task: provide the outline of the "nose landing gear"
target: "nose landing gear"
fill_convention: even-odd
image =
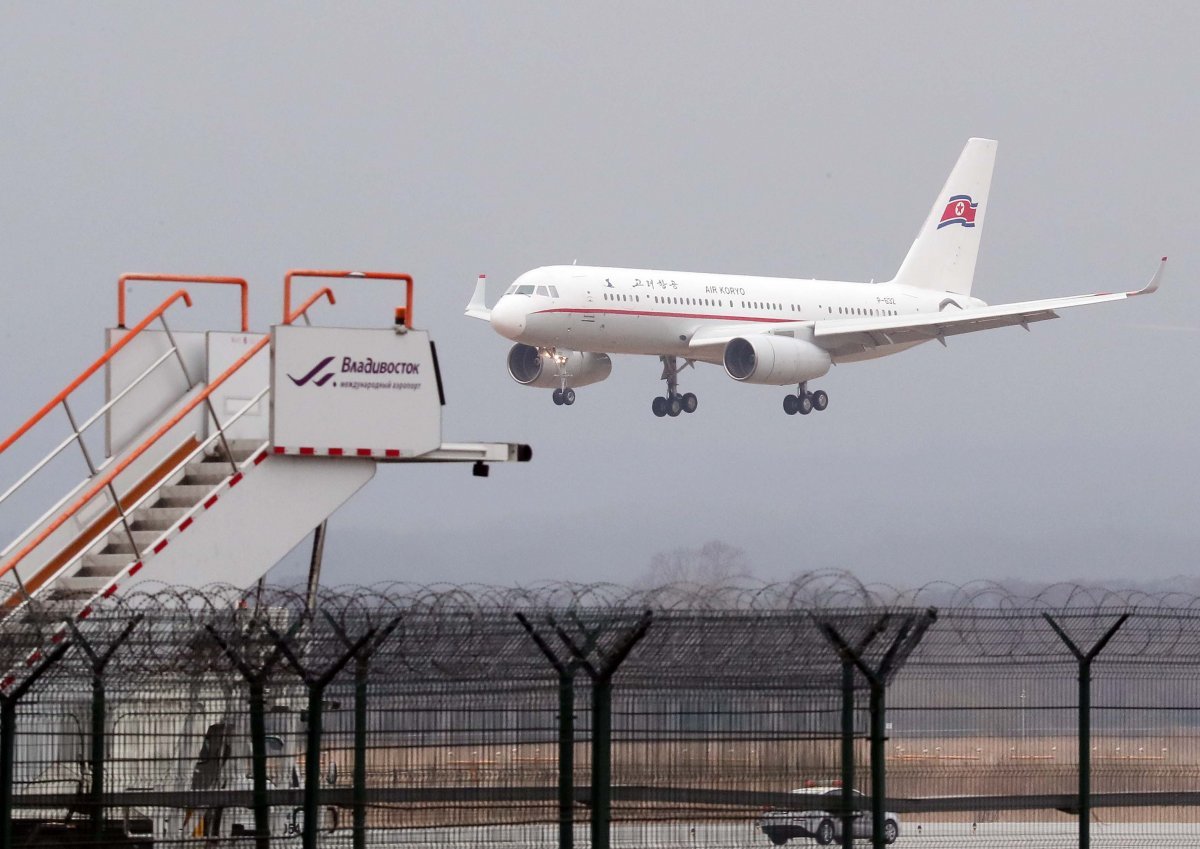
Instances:
[[[827,393],[821,389],[814,392],[807,392],[807,383],[801,383],[798,388],[797,394],[793,395],[789,394],[783,400],[783,408],[786,414],[791,415],[799,414],[807,415],[814,410],[823,411],[828,407],[829,401]]]
[[[676,417],[683,413],[694,413],[698,407],[698,399],[694,393],[678,394],[678,374],[680,369],[677,358],[672,356],[660,356],[663,366],[662,379],[667,382],[667,395],[653,398],[652,411],[656,417]],[[683,367],[694,366],[694,361],[688,359]]]
[[[552,394],[552,399],[555,405],[564,405],[569,406],[574,404],[576,396],[575,389],[568,387],[561,389],[555,389]]]

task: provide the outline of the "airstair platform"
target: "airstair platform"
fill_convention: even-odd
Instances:
[[[106,351],[0,444],[0,459],[19,454],[39,430],[66,421],[68,436],[0,493],[0,522],[8,509],[60,496],[0,552],[0,622],[15,616],[63,622],[87,618],[99,603],[146,580],[195,588],[219,582],[249,588],[374,477],[379,464],[422,462],[472,463],[475,475],[486,475],[490,463],[529,460],[529,446],[509,443],[442,443],[440,412],[445,399],[434,346],[426,331],[413,328],[413,280],[407,274],[296,269],[285,276],[283,319],[266,333],[249,330],[247,281],[241,278],[129,273],[118,280],[118,325],[108,331]],[[336,305],[335,289],[325,284],[293,309],[292,282],[304,277],[341,285],[381,281],[405,286],[405,299],[387,325],[373,328],[314,327],[308,315],[318,303]],[[192,292],[209,285],[236,286],[241,294],[240,325],[233,330],[175,330],[169,322],[192,304]],[[126,287],[149,282],[181,286],[139,321],[126,326]],[[81,454],[87,475],[64,494],[40,485],[49,467],[71,452]],[[77,408],[81,386],[104,379],[104,404],[84,417]]]

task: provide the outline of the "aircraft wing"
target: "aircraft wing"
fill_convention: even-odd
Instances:
[[[836,357],[846,357],[879,347],[939,340],[944,344],[947,336],[1011,326],[1027,327],[1031,323],[1057,318],[1061,309],[1123,299],[1156,291],[1160,284],[1166,260],[1164,256],[1150,283],[1136,291],[1083,295],[999,305],[969,310],[947,310],[936,314],[825,320],[813,322],[788,322],[769,325],[771,333],[812,327],[813,341]],[[723,327],[696,334],[691,343],[700,359],[711,359],[717,348],[722,349],[731,338],[765,332],[762,324]]]

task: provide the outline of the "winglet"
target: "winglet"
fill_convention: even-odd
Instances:
[[[478,278],[475,290],[471,299],[464,312],[467,316],[484,320],[490,320],[490,310],[486,306],[486,275],[481,274]]]
[[[1167,260],[1165,256],[1161,258],[1160,264],[1151,280],[1146,286],[1139,290],[1130,294],[1137,295],[1150,294],[1156,292],[1160,285]]]

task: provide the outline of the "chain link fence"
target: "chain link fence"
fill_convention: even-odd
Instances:
[[[548,584],[531,588],[386,586],[322,591],[311,609],[304,593],[284,588],[154,588],[103,603],[73,623],[25,612],[0,622],[0,773],[0,849],[19,846],[360,847],[370,846],[553,847],[757,847],[812,844],[954,847],[1195,846],[1200,839],[1200,603],[1190,596],[1105,592],[1063,585],[1023,598],[994,586],[933,586],[910,592],[863,586],[844,573],[816,573],[785,584],[652,589]]]

